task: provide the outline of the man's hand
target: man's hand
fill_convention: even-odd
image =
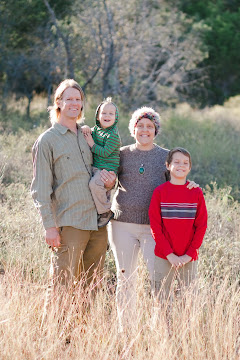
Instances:
[[[167,258],[168,260],[175,269],[176,267],[176,269],[183,266],[184,264],[183,259],[182,261],[181,257],[178,256],[173,253],[172,253],[168,255]]]
[[[51,247],[57,247],[57,249],[60,245],[60,235],[58,229],[55,227],[50,228],[46,229],[45,238],[47,244]]]
[[[91,133],[87,133],[83,135],[85,136],[84,137],[90,147],[94,147],[93,146],[95,143],[92,137]]]
[[[101,179],[104,183],[105,188],[109,190],[113,188],[115,186],[116,178],[116,174],[112,171],[108,171],[105,169],[103,169],[100,174],[101,175]]]
[[[199,184],[197,184],[193,181],[190,181],[189,179],[189,185],[188,183],[187,188],[191,190],[191,189],[196,188],[200,187],[199,186]]]

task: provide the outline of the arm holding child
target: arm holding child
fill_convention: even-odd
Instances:
[[[110,189],[114,188],[116,181],[116,174],[112,171],[107,171],[106,169],[102,169],[104,170],[101,170],[101,179],[104,183],[105,184],[104,187],[108,190],[112,190]]]

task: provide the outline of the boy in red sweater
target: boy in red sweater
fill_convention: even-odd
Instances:
[[[154,281],[155,293],[159,295],[160,290],[162,290],[164,297],[168,298],[174,278],[180,280],[183,285],[187,286],[195,279],[197,272],[197,268],[198,250],[202,243],[207,226],[207,212],[203,194],[201,188],[195,188],[190,191],[186,187],[188,183],[186,179],[191,169],[191,158],[190,154],[187,150],[178,147],[170,151],[166,160],[166,166],[167,170],[166,175],[168,181],[155,189],[153,193],[149,209],[149,216],[152,235],[156,243],[155,250],[155,263],[154,267],[155,277]]]

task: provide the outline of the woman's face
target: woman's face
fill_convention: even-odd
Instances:
[[[134,136],[136,140],[136,144],[138,149],[143,150],[150,150],[153,146],[153,142],[155,135],[155,126],[153,122],[150,119],[146,118],[141,118],[143,119],[139,120],[135,128]]]

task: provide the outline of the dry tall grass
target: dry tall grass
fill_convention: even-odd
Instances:
[[[153,319],[154,305],[148,291],[148,285],[146,281],[146,270],[142,263],[139,264],[138,305],[133,328],[126,334],[119,334],[115,302],[115,282],[114,273],[111,267],[112,257],[109,251],[105,277],[102,282],[102,287],[98,292],[95,300],[85,311],[85,296],[80,287],[76,292],[74,301],[68,293],[63,293],[63,306],[58,308],[58,294],[50,306],[48,312],[49,316],[43,329],[40,328],[47,282],[47,273],[49,261],[48,249],[43,240],[41,223],[25,185],[15,184],[4,189],[4,200],[0,208],[0,234],[2,249],[1,261],[5,271],[0,277],[0,359],[28,360],[37,359],[51,360],[60,359],[200,359],[238,360],[240,355],[239,333],[240,329],[239,322],[240,291],[239,286],[239,232],[240,206],[228,197],[228,189],[214,192],[207,192],[206,197],[209,214],[209,226],[200,256],[199,267],[199,292],[197,296],[189,290],[185,294],[184,301],[176,300],[172,306],[170,324],[163,311],[159,309],[159,315]],[[70,332],[71,343],[65,342]]]
[[[185,292],[183,300],[174,301],[169,317],[159,307],[158,316],[153,318],[153,302],[144,290],[144,282],[140,279],[138,306],[132,329],[125,333],[119,334],[115,307],[114,294],[110,291],[107,279],[103,281],[103,286],[88,309],[82,312],[84,305],[84,294],[80,290],[76,292],[74,302],[69,294],[65,293],[62,302],[62,307],[58,307],[58,298],[56,297],[48,310],[48,318],[42,330],[40,326],[44,299],[44,286],[40,283],[35,283],[14,268],[10,268],[1,279],[0,316],[1,360],[10,359],[22,360],[31,359],[82,359],[140,359],[195,359],[238,360],[240,355],[239,330],[239,284],[233,281],[230,286],[228,278],[220,282],[216,280],[207,281],[200,289],[197,296],[190,291]]]
[[[30,150],[34,140],[43,129],[38,128],[28,133],[23,131],[16,134],[0,134],[0,244],[1,248],[0,261],[0,360],[31,360],[100,359],[107,360],[118,359],[215,360],[238,360],[240,356],[240,269],[239,261],[240,249],[240,203],[232,199],[230,187],[220,189],[214,182],[207,187],[205,195],[209,214],[208,229],[200,252],[198,290],[197,296],[190,288],[181,299],[176,299],[172,305],[170,315],[166,316],[166,312],[153,302],[149,292],[146,269],[140,260],[139,264],[138,305],[132,328],[126,333],[119,334],[115,300],[115,287],[116,283],[114,261],[110,250],[107,255],[105,276],[93,302],[91,302],[80,286],[76,289],[74,300],[70,294],[59,289],[48,310],[48,317],[43,328],[40,327],[47,284],[47,277],[49,262],[49,250],[43,240],[43,231],[39,215],[34,207],[29,191],[32,170]],[[169,129],[170,136],[169,141],[179,139],[184,142],[184,137],[174,135],[175,130]],[[63,304],[59,307],[60,294]],[[65,340],[71,335],[70,344]],[[235,140],[232,131],[230,139]],[[203,149],[203,156],[209,149]],[[234,173],[239,171],[236,165]],[[221,171],[221,176],[225,176],[225,172]],[[86,308],[86,301],[91,303]],[[164,130],[168,130],[169,122]]]

